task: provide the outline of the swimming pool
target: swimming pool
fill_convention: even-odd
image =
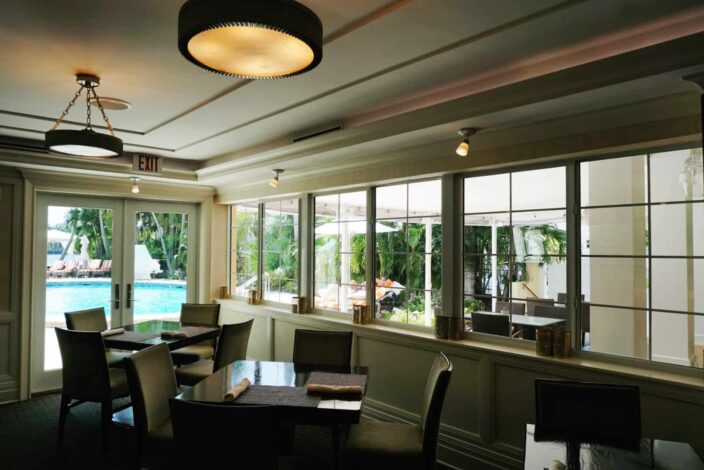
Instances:
[[[48,280],[46,292],[46,322],[64,322],[64,312],[99,307],[104,307],[107,315],[110,316],[111,281],[62,281]],[[135,301],[133,305],[135,320],[141,315],[168,315],[179,314],[182,303],[186,302],[186,282],[170,282],[144,281],[135,283],[133,297]]]

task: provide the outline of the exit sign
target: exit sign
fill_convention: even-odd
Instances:
[[[132,170],[136,172],[154,174],[161,175],[162,167],[162,157],[154,155],[135,154],[133,157],[133,166]]]

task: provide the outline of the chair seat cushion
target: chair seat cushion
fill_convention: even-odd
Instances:
[[[363,420],[359,424],[351,427],[345,451],[345,459],[348,463],[352,463],[354,468],[424,468],[422,433],[420,426]]]
[[[172,351],[172,359],[174,364],[181,365],[196,362],[202,359],[211,359],[214,354],[214,350],[213,346],[200,344],[195,344]]]
[[[120,397],[125,396],[129,394],[129,390],[128,386],[127,377],[124,370],[115,368],[110,368],[108,372],[109,372],[109,377],[112,397]]]
[[[113,367],[124,368],[124,362],[123,362],[125,358],[130,356],[133,353],[127,352],[119,352],[114,350],[108,349],[106,352],[106,357],[109,367]]]
[[[212,375],[214,366],[214,361],[209,359],[203,359],[194,363],[188,364],[175,370],[177,382],[180,385],[185,385],[192,386],[211,375]]]

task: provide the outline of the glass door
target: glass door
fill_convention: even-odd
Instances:
[[[166,320],[178,320],[182,303],[195,301],[196,295],[197,250],[195,242],[197,235],[197,211],[195,205],[173,203],[169,204],[146,201],[128,201],[126,205],[125,217],[127,228],[125,235],[125,265],[124,282],[126,288],[122,324],[137,323],[153,319]]]
[[[64,312],[99,307],[104,307],[109,324],[119,324],[121,306],[117,301],[120,297],[122,233],[122,201],[107,199],[38,194],[36,210],[36,232],[34,254],[34,273],[32,361],[32,392],[61,387],[61,357],[54,327],[66,328]]]

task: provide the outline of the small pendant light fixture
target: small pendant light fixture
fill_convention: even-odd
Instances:
[[[131,193],[136,194],[140,193],[140,189],[138,184],[141,178],[137,177],[129,177],[132,182]]]
[[[100,83],[99,77],[87,74],[77,74],[76,80],[80,87],[71,100],[66,108],[57,120],[51,130],[45,133],[45,145],[48,150],[64,154],[92,158],[112,158],[121,155],[123,151],[123,144],[122,140],[114,136],[114,131],[106,115],[95,89]],[[87,112],[86,127],[82,130],[57,129],[85,88],[86,92],[86,106]],[[110,134],[97,133],[92,129],[91,120],[91,103],[96,103]]]
[[[273,178],[270,180],[269,184],[272,188],[276,188],[278,186],[279,182],[279,175],[285,171],[282,169],[275,169],[273,170],[272,170],[274,174]]]
[[[466,157],[469,153],[470,148],[469,145],[469,137],[473,136],[478,132],[478,128],[464,128],[457,132],[460,135],[464,137],[462,141],[456,149],[456,154],[461,157]]]
[[[178,35],[178,48],[185,58],[196,65],[212,72],[247,79],[270,79],[288,77],[306,72],[316,67],[322,59],[322,24],[318,16],[310,9],[294,0],[187,0],[179,10]]]

